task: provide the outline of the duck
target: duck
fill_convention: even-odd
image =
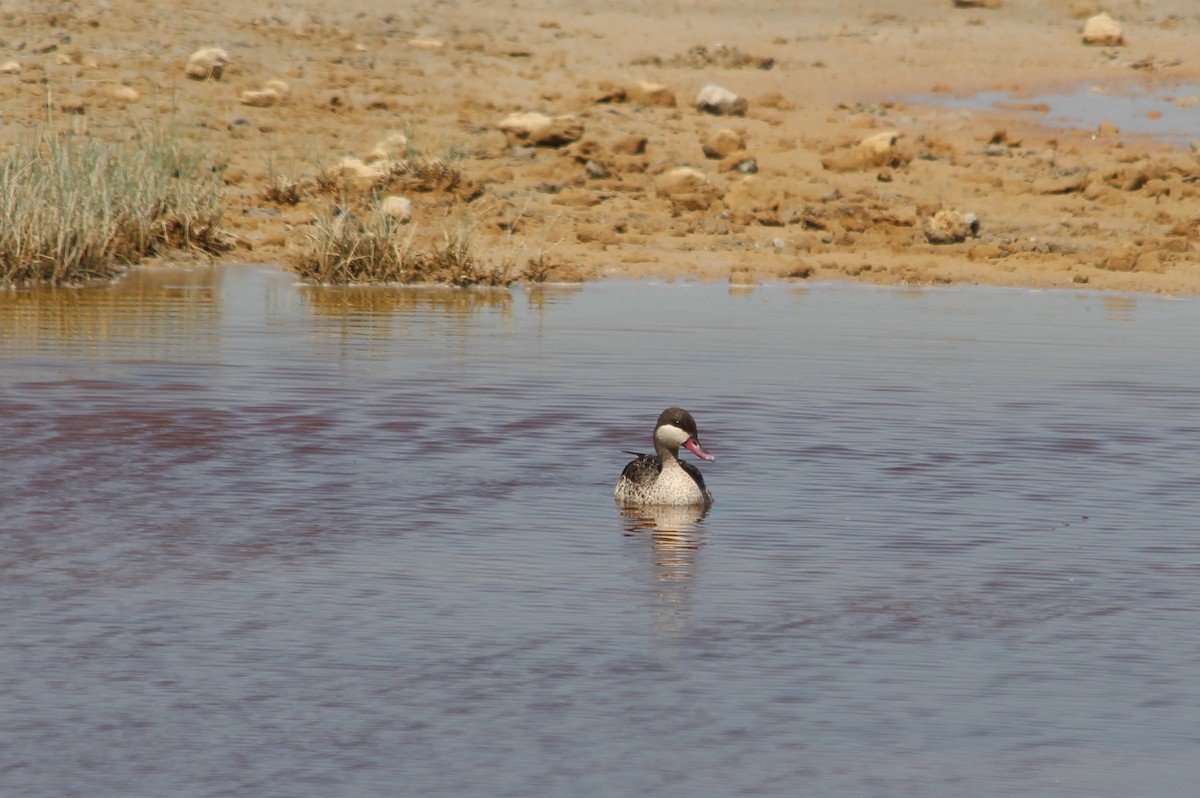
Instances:
[[[625,506],[680,506],[709,505],[713,499],[698,468],[678,458],[681,445],[703,460],[714,463],[715,457],[704,450],[699,443],[696,423],[690,412],[678,407],[669,407],[659,415],[653,435],[655,455],[627,451],[637,457],[626,465],[616,485],[614,493],[616,500]]]

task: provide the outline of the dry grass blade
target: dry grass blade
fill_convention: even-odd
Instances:
[[[222,249],[220,184],[212,169],[187,148],[162,136],[124,144],[111,144],[72,134],[43,140],[0,161],[0,283],[19,284],[43,283],[62,284],[112,277],[125,266],[170,247],[213,252]]]

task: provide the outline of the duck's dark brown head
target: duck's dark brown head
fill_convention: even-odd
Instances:
[[[706,461],[715,461],[715,457],[707,453],[701,446],[698,440],[698,432],[696,423],[690,412],[678,407],[669,407],[661,413],[656,424],[655,439],[665,441],[676,447],[683,445],[697,456]]]

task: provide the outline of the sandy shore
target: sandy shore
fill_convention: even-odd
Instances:
[[[4,145],[12,146],[50,125],[116,138],[168,124],[220,160],[229,196],[228,225],[238,243],[227,259],[287,263],[303,245],[316,215],[370,196],[339,163],[356,158],[367,167],[397,155],[377,147],[396,132],[406,134],[410,156],[447,163],[451,177],[392,173],[382,192],[411,199],[414,242],[467,230],[481,259],[523,270],[533,260],[550,279],[686,276],[734,281],[846,279],[885,284],[966,283],[1200,293],[1200,161],[1192,151],[1122,136],[1119,123],[1077,130],[1039,128],[1037,109],[966,111],[912,101],[996,89],[1020,94],[1080,83],[1114,89],[1145,82],[1169,85],[1200,77],[1200,10],[1193,0],[1107,3],[1127,39],[1123,46],[1084,46],[1080,34],[1095,2],[1004,0],[961,9],[952,2],[815,2],[550,4],[390,3],[367,0],[195,4],[112,2],[34,3],[29,11],[5,7],[0,94]],[[539,112],[557,120],[558,141],[529,145],[501,128],[511,113]],[[744,114],[716,115],[696,110],[697,93],[714,82],[746,101]],[[221,47],[229,57],[219,79],[187,79],[187,58],[202,47]]]

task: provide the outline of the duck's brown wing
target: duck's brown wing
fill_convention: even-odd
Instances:
[[[622,473],[622,478],[636,484],[647,484],[653,482],[661,472],[662,466],[661,459],[656,455],[650,455],[633,452],[626,452],[636,455],[636,459],[627,464]]]

